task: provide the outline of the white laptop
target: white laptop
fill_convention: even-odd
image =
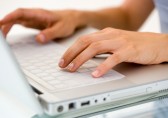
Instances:
[[[114,70],[109,71],[106,75],[97,79],[92,78],[91,73],[99,63],[100,63],[105,59],[106,55],[101,55],[87,62],[79,69],[74,73],[65,72],[58,67],[58,61],[68,46],[73,43],[75,39],[82,35],[90,33],[97,30],[91,28],[87,28],[77,32],[74,36],[68,38],[68,40],[60,42],[52,42],[45,45],[41,45],[36,42],[31,34],[12,37],[8,42],[10,46],[8,46],[4,38],[0,32],[0,52],[1,56],[0,63],[0,81],[1,79],[0,87],[14,96],[29,107],[30,109],[34,111],[36,116],[43,114],[47,116],[68,117],[76,117],[94,112],[98,112],[104,109],[114,108],[123,105],[128,104],[150,98],[158,96],[165,93],[168,86],[168,64],[161,64],[157,65],[145,66],[134,64],[123,63],[115,67]],[[10,49],[12,49],[15,55],[14,57]],[[34,91],[34,93],[30,86],[31,85]],[[17,58],[16,62],[15,56]]]

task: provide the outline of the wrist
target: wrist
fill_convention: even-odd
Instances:
[[[79,11],[78,13],[79,25],[82,26],[91,26],[92,25],[94,21],[94,18],[95,14],[94,16],[95,13],[91,11]]]

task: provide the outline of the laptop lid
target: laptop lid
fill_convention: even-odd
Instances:
[[[26,106],[37,114],[42,114],[43,112],[42,108],[40,104],[34,94],[32,90],[19,67],[12,53],[11,52],[9,47],[6,42],[4,37],[3,36],[2,32],[0,30],[0,55],[1,53],[0,62],[0,89],[8,94],[9,94],[14,98],[18,99],[23,105],[27,105]]]

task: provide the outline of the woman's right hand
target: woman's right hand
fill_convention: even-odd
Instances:
[[[0,27],[6,36],[14,24],[19,24],[29,28],[32,28],[41,30],[41,32],[36,36],[36,40],[41,43],[46,43],[54,39],[59,38],[63,38],[72,35],[77,27],[78,27],[86,25],[81,17],[80,11],[74,10],[68,10],[52,11],[40,9],[24,9],[20,8],[11,13],[6,16],[1,20],[0,21]]]

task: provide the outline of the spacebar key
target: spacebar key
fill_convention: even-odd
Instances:
[[[40,85],[48,89],[49,90],[53,91],[54,89],[55,91],[55,88],[48,84],[44,81],[42,80],[38,77],[34,75],[28,71],[24,69],[23,70],[23,71],[27,77],[28,77],[36,82]]]

